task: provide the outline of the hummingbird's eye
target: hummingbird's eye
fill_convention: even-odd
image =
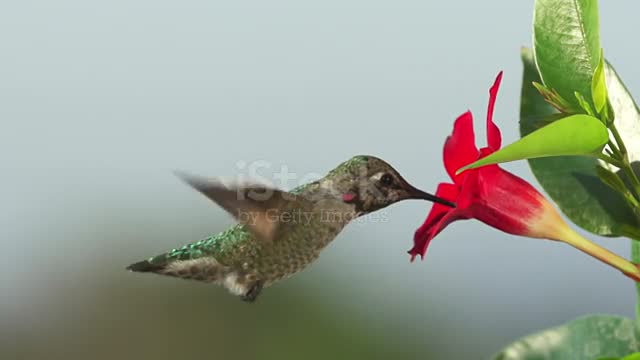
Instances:
[[[394,179],[393,178],[390,174],[386,173],[382,175],[380,179],[381,183],[386,186],[391,186],[389,185],[393,184]]]

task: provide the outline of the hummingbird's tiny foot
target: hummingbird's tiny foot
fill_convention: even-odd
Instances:
[[[262,281],[256,281],[251,287],[245,294],[241,296],[241,299],[246,302],[254,302],[263,289],[263,285]]]

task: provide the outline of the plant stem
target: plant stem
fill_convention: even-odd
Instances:
[[[597,157],[602,160],[606,162],[619,168],[621,168],[625,165],[624,164],[622,161],[612,157],[603,153],[599,153]]]
[[[627,276],[635,280],[636,282],[640,282],[640,269],[630,261],[593,242],[585,238],[571,228],[567,227],[563,232],[563,238],[560,240],[584,252],[609,265],[619,270]]]
[[[639,200],[640,200],[640,181],[631,167],[631,166],[627,161],[622,168],[621,166],[622,170],[629,179],[633,186],[634,192],[634,193]]]
[[[640,263],[640,240],[636,240],[632,239],[631,242],[632,247],[631,256],[633,262],[637,264]],[[640,300],[636,300],[636,331],[640,331]],[[636,292],[640,295],[640,283],[636,282]]]
[[[608,143],[609,149],[612,154],[613,155],[620,159],[623,157],[621,152],[614,142],[610,140]]]
[[[609,128],[611,131],[613,135],[618,148],[620,150],[621,154],[624,158],[627,158],[627,150],[621,137],[617,129],[613,123],[614,122],[612,122]]]
[[[627,176],[633,187],[633,192],[636,198],[636,199],[640,200],[640,181],[638,177],[633,170],[630,163],[626,147],[614,123],[612,122],[609,127],[609,128],[615,139],[615,142],[617,146],[617,150],[619,151],[619,159],[615,159],[621,161],[621,166],[615,165],[619,167],[624,173]],[[610,141],[610,147],[614,148],[611,143]]]

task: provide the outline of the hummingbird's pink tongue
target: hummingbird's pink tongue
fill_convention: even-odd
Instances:
[[[344,194],[343,194],[342,198],[344,202],[349,203],[353,202],[356,198],[358,196],[354,193],[352,192],[348,192]]]

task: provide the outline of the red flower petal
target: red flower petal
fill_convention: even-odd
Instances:
[[[434,203],[432,208],[424,223],[420,228],[416,230],[414,237],[414,247],[409,252],[412,262],[418,254],[424,259],[430,241],[451,222],[455,220],[456,209],[438,203]],[[457,185],[446,183],[440,183],[436,192],[436,196],[455,202],[459,191]]]
[[[490,96],[488,108],[487,113],[487,136],[488,146],[491,150],[496,151],[501,148],[501,133],[499,128],[494,124],[493,118],[494,108],[495,104],[503,73],[501,70],[496,79],[494,83],[489,92]]]
[[[502,231],[512,234],[530,236],[530,227],[535,224],[545,210],[543,205],[544,197],[530,184],[523,179],[494,165],[490,165],[476,170],[468,177],[458,198],[458,203],[468,204],[468,213],[474,218]]]
[[[454,129],[452,135],[447,138],[444,147],[443,155],[445,167],[450,177],[457,184],[461,184],[465,173],[456,176],[456,171],[462,167],[471,163],[477,160],[479,154],[475,142],[475,138],[473,124],[473,117],[471,112],[467,111],[455,120]]]

